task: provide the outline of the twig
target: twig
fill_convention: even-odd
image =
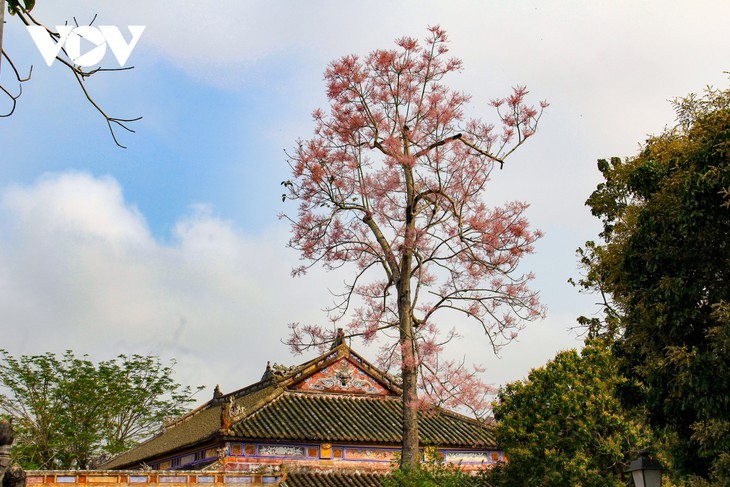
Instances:
[[[87,101],[104,117],[115,145],[121,148],[127,148],[121,144],[114,130],[120,127],[129,132],[136,133],[128,124],[142,119],[144,117],[128,118],[122,118],[111,116],[105,112],[88,91],[83,81],[95,74],[101,72],[124,71],[133,69],[133,66],[116,68],[106,68],[98,67],[89,71],[84,71],[81,66],[76,65],[71,61],[64,58],[59,54],[55,58],[72,72],[82,90]],[[27,77],[23,78],[3,48],[2,55],[12,68],[19,86],[18,94],[15,94],[0,84],[0,90],[13,101],[9,113],[0,114],[0,117],[8,117],[13,114],[16,108],[18,99],[22,94],[22,84],[30,79],[32,72],[32,65]],[[27,26],[36,25],[44,28],[50,37],[58,42],[60,35],[36,19],[23,7],[19,6],[16,13],[19,19]],[[60,51],[68,58],[68,54],[63,46]],[[88,25],[92,25],[98,16],[95,15]],[[74,16],[74,24],[78,27],[78,22]]]

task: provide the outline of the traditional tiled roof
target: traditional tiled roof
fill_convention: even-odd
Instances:
[[[339,472],[303,471],[299,472],[290,472],[280,487],[379,487],[382,485],[383,473],[364,473],[343,471]]]
[[[100,467],[107,469],[116,469],[122,467],[133,467],[148,460],[166,453],[202,444],[220,435],[222,427],[221,421],[226,405],[226,399],[233,395],[225,395],[221,398],[216,398],[175,420],[167,424],[164,431],[142,443],[136,447],[113,458]],[[272,381],[260,382],[241,390],[246,392],[238,401],[242,407],[254,409],[277,397],[285,390]]]
[[[126,466],[135,466],[141,462],[165,453],[202,443],[218,434],[220,427],[221,405],[205,408],[200,408],[182,422],[177,424],[134,448],[113,458],[100,467],[104,469],[114,469]]]
[[[280,440],[302,440],[392,444],[400,444],[402,436],[402,403],[398,397],[356,396],[287,392],[252,415],[235,424],[231,429],[235,437]],[[497,447],[491,430],[474,420],[443,410],[419,413],[419,435],[421,444],[448,447]]]
[[[401,440],[402,405],[398,380],[379,370],[346,346],[342,344],[315,359],[296,367],[268,366],[261,381],[229,394],[222,394],[217,389],[212,400],[167,425],[164,431],[133,449],[114,458],[101,467],[106,469],[134,468],[142,463],[180,451],[232,439],[312,442],[333,441],[369,444],[399,444]],[[422,413],[419,418],[421,444],[446,447],[495,448],[496,444],[490,428],[470,418],[439,409],[434,413]]]
[[[303,470],[289,472],[280,486],[283,487],[381,487],[383,482],[390,474],[389,472],[362,472],[350,470]],[[464,487],[487,486],[484,480],[478,477],[461,477],[457,478],[449,479],[449,485],[453,487]]]

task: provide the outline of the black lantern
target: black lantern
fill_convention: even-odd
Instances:
[[[639,452],[640,457],[632,462],[626,472],[631,472],[635,487],[660,487],[662,478],[662,466],[657,460],[650,458],[648,450],[643,450]]]

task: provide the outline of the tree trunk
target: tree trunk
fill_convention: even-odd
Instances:
[[[418,370],[416,362],[411,293],[411,280],[413,253],[413,244],[415,227],[414,212],[415,189],[412,169],[404,165],[404,176],[406,187],[405,224],[402,255],[399,276],[397,284],[401,355],[402,359],[403,403],[403,433],[401,467],[408,469],[419,467],[421,459],[419,448],[418,415],[419,404],[417,386],[417,378]],[[404,155],[409,156],[408,128],[404,126],[402,135],[403,141]]]
[[[4,20],[5,4],[5,0],[0,0],[0,74],[2,71],[2,55],[3,35]]]
[[[401,277],[398,287],[398,299],[400,334],[400,342],[402,358],[403,404],[403,433],[401,467],[407,468],[413,468],[420,465],[419,437],[417,417],[418,409],[417,376],[416,358],[414,351],[413,328],[410,293],[410,273],[406,271]],[[403,258],[404,266],[409,259]],[[409,261],[406,269],[411,269]]]

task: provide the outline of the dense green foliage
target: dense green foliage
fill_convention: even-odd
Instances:
[[[605,487],[625,485],[625,468],[642,446],[646,446],[648,435],[646,429],[628,416],[621,405],[616,393],[623,381],[618,374],[617,367],[610,350],[604,341],[590,340],[580,354],[574,350],[561,352],[543,367],[532,370],[526,380],[512,383],[501,389],[493,411],[498,424],[496,431],[499,445],[507,453],[509,461],[495,473],[494,485],[511,486],[539,485],[561,487],[571,485]]]
[[[691,96],[674,102],[678,117],[678,126],[650,139],[636,157],[626,160],[599,161],[599,167],[605,179],[587,201],[592,213],[603,221],[602,244],[589,243],[582,253],[587,273],[581,284],[589,289],[601,291],[607,298],[607,321],[588,320],[592,334],[606,334],[616,339],[616,350],[622,374],[633,380],[621,391],[624,404],[647,412],[650,423],[668,442],[676,474],[697,475],[726,485],[730,480],[730,264],[730,211],[728,199],[730,184],[730,91],[709,90],[704,97]]]
[[[462,470],[459,465],[446,463],[438,461],[430,461],[417,468],[404,468],[394,469],[391,474],[383,478],[382,487],[489,487],[493,485],[488,479],[489,475],[486,470],[475,473],[468,473]]]
[[[183,413],[186,405],[192,401],[190,387],[183,388],[171,379],[172,367],[164,366],[157,357],[133,355],[125,356],[95,364],[85,357],[77,358],[69,350],[60,358],[49,352],[43,355],[14,357],[5,351],[0,351],[0,412],[12,418],[16,434],[13,456],[25,468],[82,468],[88,468],[105,455],[114,454],[125,450],[156,431],[165,418]]]

